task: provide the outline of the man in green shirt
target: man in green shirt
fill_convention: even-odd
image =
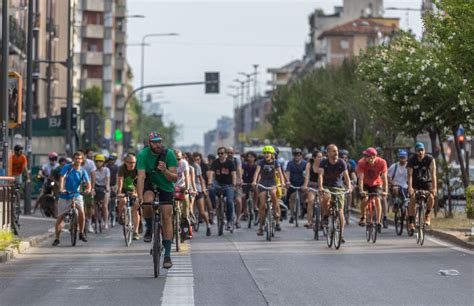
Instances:
[[[154,190],[158,191],[158,196],[162,218],[163,234],[163,243],[165,250],[163,265],[164,268],[168,269],[172,267],[171,256],[171,245],[173,236],[172,223],[172,216],[174,189],[174,184],[177,180],[177,167],[178,163],[173,150],[164,148],[161,143],[162,139],[160,134],[152,131],[149,135],[149,145],[139,152],[137,159],[137,168],[138,172],[137,187],[138,200],[140,204],[153,202],[155,198]],[[146,223],[147,228],[144,237],[144,242],[151,242],[152,238],[152,215],[153,211],[151,206],[144,206],[143,213]]]

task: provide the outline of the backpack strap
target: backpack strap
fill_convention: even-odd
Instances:
[[[399,164],[398,161],[395,165],[395,168],[391,178],[392,181],[392,183],[396,174],[396,172]]]
[[[151,175],[157,172],[158,166],[160,161],[165,161],[169,149],[163,147],[161,151],[156,160],[155,166],[153,170],[151,171],[146,173],[147,175]]]

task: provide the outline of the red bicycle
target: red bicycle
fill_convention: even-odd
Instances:
[[[376,227],[377,221],[375,205],[375,199],[380,195],[377,193],[369,193],[368,196],[369,197],[366,214],[366,218],[368,216],[366,224],[366,238],[368,243],[371,239],[373,243],[375,243],[377,239],[377,232],[378,232]]]

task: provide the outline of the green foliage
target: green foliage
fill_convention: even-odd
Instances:
[[[469,185],[468,188],[467,187],[465,191],[466,197],[466,204],[465,211],[468,218],[474,218],[474,185]]]
[[[104,118],[103,95],[101,87],[94,86],[94,87],[84,90],[82,94],[82,102],[81,117],[87,113],[93,113],[98,114],[100,118]]]
[[[0,251],[4,250],[7,247],[12,244],[14,240],[14,236],[12,232],[7,230],[0,230]]]

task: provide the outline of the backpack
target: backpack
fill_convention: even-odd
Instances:
[[[74,168],[71,164],[71,167],[69,168],[64,176],[65,178],[64,183],[65,185],[68,177],[74,169]],[[84,175],[82,167],[81,168],[78,172],[80,173],[81,179],[81,183],[84,183],[85,182],[84,177]]]
[[[162,148],[162,150],[158,156],[156,160],[156,162],[154,167],[151,171],[146,173],[147,176],[150,176],[158,172],[159,172],[158,169],[159,162],[162,161],[164,162],[167,154],[168,154],[168,148]]]

